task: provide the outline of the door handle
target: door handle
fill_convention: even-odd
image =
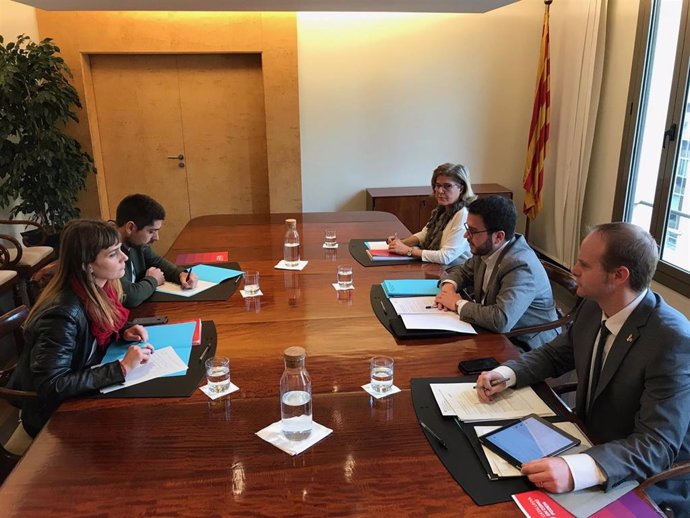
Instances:
[[[184,155],[182,154],[178,154],[180,155],[172,156],[167,156],[167,159],[174,160],[184,160]]]

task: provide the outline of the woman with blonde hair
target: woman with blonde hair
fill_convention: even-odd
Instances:
[[[24,327],[25,346],[16,369],[8,384],[10,388],[38,392],[37,402],[24,403],[21,413],[22,426],[30,436],[34,437],[63,400],[123,382],[128,374],[140,364],[147,362],[153,352],[151,345],[131,345],[123,359],[99,365],[109,344],[118,338],[139,343],[147,341],[147,330],[137,325],[124,329],[130,312],[121,305],[122,291],[119,278],[124,274],[126,256],[120,249],[121,243],[116,229],[105,222],[92,220],[74,220],[63,230],[58,265],[54,276],[43,291],[28,317]]]
[[[433,211],[429,220],[422,230],[404,239],[399,239],[395,236],[390,236],[387,241],[391,252],[412,257],[420,257],[423,261],[449,265],[461,264],[471,256],[468,243],[464,237],[464,224],[467,217],[466,206],[476,198],[472,190],[469,172],[464,165],[446,163],[439,166],[434,170],[431,181],[432,188],[438,205]]]

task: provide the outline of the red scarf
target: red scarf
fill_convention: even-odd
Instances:
[[[115,315],[115,322],[112,327],[105,322],[101,322],[93,308],[93,304],[88,300],[85,290],[81,284],[72,279],[70,284],[73,290],[85,306],[90,325],[91,334],[94,336],[99,347],[104,350],[112,340],[117,338],[120,330],[126,322],[129,315],[129,311],[121,303],[114,288],[107,282],[104,287],[95,289],[102,289],[106,296],[112,303]]]

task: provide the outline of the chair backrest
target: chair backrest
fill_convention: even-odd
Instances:
[[[1,485],[13,469],[21,457],[7,451],[4,447],[0,446],[0,483]]]
[[[28,317],[29,311],[27,307],[23,305],[0,316],[0,339],[3,339],[2,344],[6,347],[8,343],[12,343],[12,340],[3,340],[7,337],[13,336],[14,350],[10,354],[2,355],[7,358],[12,358],[9,364],[0,369],[0,398],[13,402],[32,398],[36,396],[34,392],[28,392],[9,389],[4,387],[15,368],[23,350],[24,344],[22,326]]]
[[[504,335],[510,338],[526,334],[536,333],[552,329],[560,328],[568,326],[572,321],[577,310],[582,300],[577,294],[577,283],[572,273],[563,268],[543,260],[540,260],[550,281],[558,315],[558,319],[553,322],[520,328],[515,328]]]
[[[577,281],[571,272],[561,267],[547,261],[541,260],[542,265],[544,268],[550,281],[559,318],[566,317],[568,314],[574,316],[575,311],[583,300],[577,295]]]

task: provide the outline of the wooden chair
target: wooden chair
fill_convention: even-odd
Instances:
[[[547,261],[541,260],[550,282],[554,298],[556,304],[557,320],[552,322],[519,328],[515,328],[504,335],[509,338],[526,334],[530,334],[558,328],[566,328],[572,321],[578,308],[582,302],[582,298],[577,295],[577,282],[571,272],[561,267]]]
[[[5,314],[0,317],[0,339],[13,334],[15,349],[12,362],[0,369],[0,398],[14,404],[37,398],[37,394],[33,392],[10,389],[5,386],[15,368],[24,346],[22,327],[28,315],[29,311],[27,307],[23,305]],[[6,478],[19,460],[20,456],[14,454],[7,451],[4,447],[0,447],[0,483]]]
[[[32,276],[42,268],[55,259],[55,250],[49,246],[43,246],[48,236],[46,231],[40,224],[27,220],[0,220],[0,225],[7,226],[17,226],[21,228],[35,227],[40,237],[37,245],[29,245],[24,239],[20,240],[9,233],[0,234],[0,246],[4,249],[0,251],[0,268],[4,270],[12,270],[17,272],[19,284],[19,294],[21,301],[27,304],[31,303],[28,294],[28,283]]]
[[[690,474],[690,460],[676,463],[665,470],[647,479],[640,484],[640,489],[644,490],[655,484],[665,480]],[[574,392],[577,387],[577,382],[570,382],[552,387],[552,389],[559,397],[567,393]],[[674,518],[674,512],[662,503],[658,505],[667,518]]]

